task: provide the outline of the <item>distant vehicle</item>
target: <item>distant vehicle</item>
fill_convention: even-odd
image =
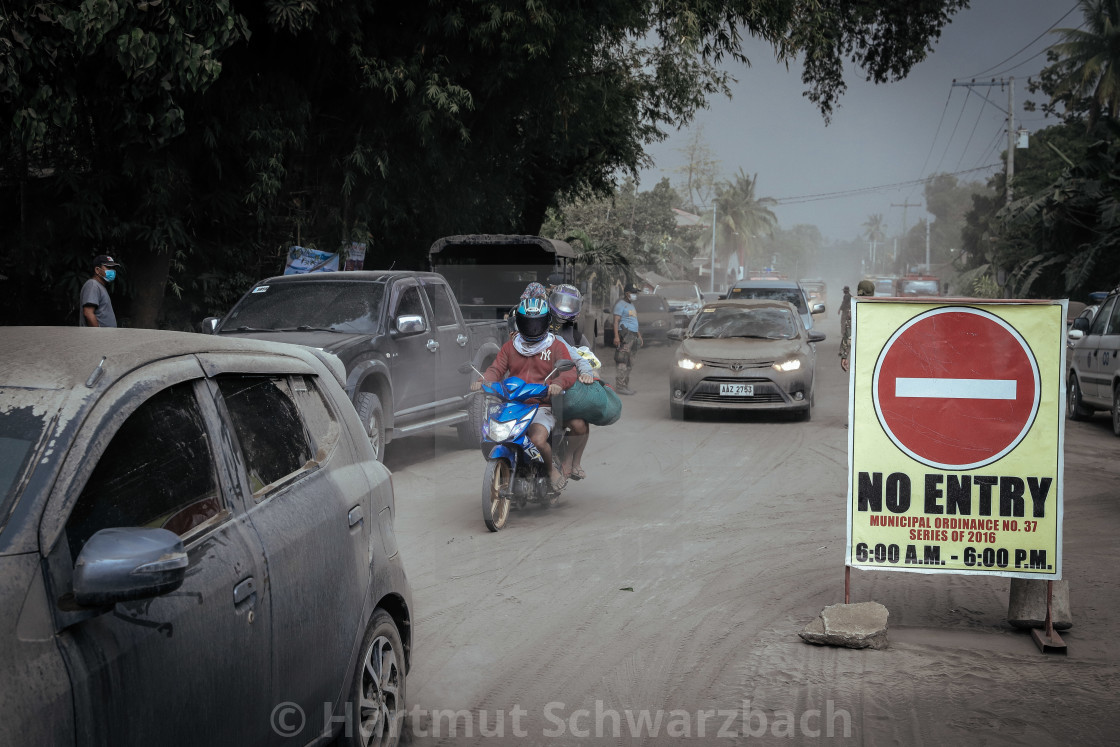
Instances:
[[[1116,355],[1120,347],[1120,288],[1111,292],[1094,315],[1076,317],[1067,335],[1073,345],[1066,354],[1070,369],[1067,375],[1067,416],[1073,420],[1084,420],[1090,418],[1095,410],[1110,410],[1113,432],[1120,437],[1120,356]]]
[[[689,410],[762,410],[792,412],[807,421],[811,416],[814,396],[816,354],[814,344],[825,339],[823,334],[806,330],[794,305],[783,300],[735,299],[706,304],[687,329],[670,331],[670,339],[681,341],[670,376],[669,412],[673,418],[682,419]]]
[[[874,297],[891,297],[895,296],[896,290],[896,282],[898,278],[894,276],[882,276],[874,279],[875,288]]]
[[[674,327],[681,326],[675,323],[676,319],[668,300],[656,293],[648,294],[643,293],[636,297],[634,303],[637,313],[640,331],[645,342],[666,340],[668,331]]]
[[[764,299],[788,301],[796,308],[806,329],[813,329],[813,315],[825,313],[825,306],[822,302],[810,306],[806,293],[798,282],[790,280],[770,279],[772,280],[750,280],[737,282],[728,292],[727,299]]]
[[[343,369],[335,357],[308,347],[156,330],[7,327],[0,334],[5,359],[0,384],[0,614],[3,628],[0,745],[277,745],[298,732],[300,745],[341,736],[349,746],[372,734],[381,745],[397,744],[406,711],[406,675],[413,657],[411,594],[394,533],[396,506],[389,472],[378,462],[343,389]]]
[[[907,275],[895,280],[895,295],[899,297],[913,297],[917,296],[928,297],[937,297],[941,296],[939,279],[935,276],[921,275]]]
[[[827,299],[827,285],[822,279],[803,279],[798,281],[806,293],[809,304],[812,305],[816,303],[826,303]]]
[[[696,283],[691,281],[670,281],[656,285],[652,291],[666,300],[671,311],[675,316],[675,326],[684,327],[689,323],[704,303],[702,293]]]

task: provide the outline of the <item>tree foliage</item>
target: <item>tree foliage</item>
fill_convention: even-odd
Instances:
[[[422,267],[431,241],[446,233],[539,231],[550,205],[612,192],[620,176],[649,164],[644,147],[690,121],[712,96],[728,93],[728,61],[746,62],[741,42],[747,35],[769,42],[782,62],[802,61],[807,94],[827,117],[844,88],[844,65],[853,61],[875,82],[901,78],[922,56],[963,0],[613,0],[577,4],[532,0],[432,0],[422,3],[374,3],[351,0],[145,0],[141,2],[6,0],[0,19],[0,217],[9,229],[4,254],[15,291],[5,295],[4,320],[59,322],[76,317],[76,286],[87,274],[90,257],[102,250],[124,258],[120,317],[136,326],[183,325],[206,313],[222,312],[251,279],[279,271],[285,248],[294,243],[334,250],[344,241],[368,241],[367,264]],[[173,317],[159,317],[167,287]]]

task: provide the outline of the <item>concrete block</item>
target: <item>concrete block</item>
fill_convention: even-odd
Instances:
[[[831,605],[823,609],[819,616],[809,623],[798,635],[809,644],[828,645],[859,649],[867,648],[882,649],[887,647],[887,625],[889,613],[885,606],[875,602]]]
[[[1044,580],[1024,579],[1011,579],[1008,612],[1008,621],[1012,626],[1025,629],[1045,627],[1048,582]],[[1069,603],[1069,589],[1068,580],[1053,581],[1053,592],[1051,604],[1052,623],[1055,630],[1069,630],[1072,626],[1072,616]]]

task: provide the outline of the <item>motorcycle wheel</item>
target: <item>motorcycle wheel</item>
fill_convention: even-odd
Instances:
[[[509,463],[503,459],[495,459],[487,462],[483,478],[482,497],[482,513],[487,528],[492,532],[500,531],[505,525],[509,516],[510,504],[508,493],[510,488],[511,472]]]

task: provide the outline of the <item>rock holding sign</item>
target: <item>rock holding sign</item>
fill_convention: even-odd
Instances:
[[[831,605],[823,609],[821,613],[798,634],[806,642],[818,645],[828,645],[859,649],[869,648],[876,649],[887,649],[887,624],[889,613],[886,607],[876,602],[863,602],[863,603]]]

